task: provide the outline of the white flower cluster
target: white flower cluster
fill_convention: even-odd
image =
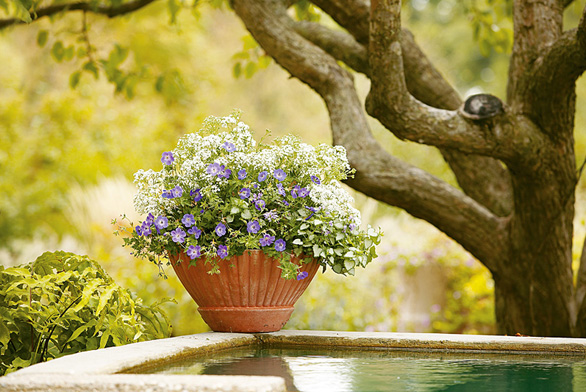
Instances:
[[[323,144],[316,147],[303,143],[296,137],[291,135],[276,139],[273,145],[257,145],[247,125],[238,121],[237,115],[221,118],[209,117],[199,132],[188,134],[180,139],[177,146],[172,152],[174,159],[172,171],[166,164],[160,172],[139,170],[135,175],[135,182],[139,190],[134,200],[136,210],[141,213],[158,215],[170,205],[170,200],[161,197],[163,191],[169,189],[178,184],[187,192],[200,188],[203,195],[220,192],[222,185],[228,182],[208,172],[209,165],[216,163],[231,171],[230,178],[236,178],[238,170],[244,169],[251,173],[259,173],[265,171],[272,173],[279,168],[290,176],[309,183],[311,199],[325,211],[343,217],[352,218],[359,225],[360,214],[352,205],[354,200],[341,186],[338,181],[346,178],[347,173],[351,172],[344,147],[338,146],[330,146]],[[310,177],[317,181],[309,182]]]

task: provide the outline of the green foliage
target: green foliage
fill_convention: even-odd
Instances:
[[[242,50],[233,55],[233,59],[235,63],[233,67],[233,76],[236,78],[243,76],[250,79],[258,70],[265,69],[272,63],[272,58],[265,54],[265,53],[251,35],[246,35],[242,37],[243,47],[242,45]]]
[[[129,291],[116,284],[104,271],[98,263],[84,256],[59,251],[54,253],[46,252],[31,264],[4,269],[0,265],[0,314],[3,321],[0,325],[0,375],[33,364],[77,352],[166,337],[170,336],[171,327],[160,306],[163,301],[147,307]]]
[[[410,252],[397,245],[389,250],[367,269],[361,270],[354,279],[344,279],[332,273],[318,274],[296,305],[295,310],[285,328],[292,329],[316,329],[320,330],[430,332],[479,334],[494,334],[493,284],[489,271],[460,248],[443,237],[426,233],[427,245],[420,245]],[[438,278],[434,283],[442,285],[437,290],[438,295],[430,298],[430,287],[425,287],[426,281],[422,274],[427,269],[427,277],[431,275]],[[429,274],[429,266],[433,268]]]

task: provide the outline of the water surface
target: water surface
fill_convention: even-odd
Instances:
[[[315,348],[259,348],[249,347],[222,351],[179,362],[172,363],[141,373],[176,374],[257,375],[269,375],[283,377],[287,384],[288,391],[351,392],[405,391],[484,391],[547,392],[586,391],[586,364],[584,357],[536,355],[456,354],[385,350],[370,350]]]

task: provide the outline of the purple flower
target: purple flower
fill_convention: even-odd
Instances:
[[[239,195],[242,200],[246,199],[251,196],[251,192],[249,188],[243,188],[239,191]]]
[[[217,254],[218,256],[223,259],[227,257],[228,255],[228,250],[227,246],[223,245],[221,245],[218,247]]]
[[[231,152],[235,151],[236,148],[234,144],[229,142],[224,142],[221,147],[223,147],[227,152]]]
[[[291,191],[291,195],[293,198],[297,198],[298,197],[298,193],[300,190],[301,189],[300,186],[296,185],[295,185]]]
[[[282,196],[286,196],[286,192],[282,184],[278,183],[280,184],[277,184],[277,192]]]
[[[289,206],[290,205],[287,200],[282,200],[282,202],[285,206]]]
[[[195,246],[194,245],[190,245],[187,249],[186,253],[192,260],[201,256],[201,248],[199,245]]]
[[[143,221],[141,228],[143,237],[144,236],[148,236],[151,234],[151,230],[150,229],[151,224],[148,223],[148,221]]]
[[[279,239],[275,241],[275,245],[274,248],[279,252],[281,252],[285,250],[286,246],[286,242],[282,239]]]
[[[216,226],[215,231],[216,235],[219,237],[221,237],[226,234],[226,226],[222,223],[220,223]]]
[[[311,178],[312,182],[314,182],[314,183],[319,185],[320,183],[321,185],[321,181],[319,177],[315,176],[312,175]]]
[[[265,208],[266,204],[267,203],[263,200],[262,199],[255,201],[255,203],[254,204],[257,210],[261,211]]]
[[[265,181],[266,180],[268,176],[268,172],[267,171],[263,171],[259,173],[258,177],[258,181],[261,182]]]
[[[200,201],[203,197],[201,194],[199,187],[198,189],[190,191],[190,196],[192,196],[194,201],[195,202],[196,202]]]
[[[158,230],[165,228],[168,226],[168,221],[167,217],[162,216],[158,216],[155,220],[154,222],[155,226]]]
[[[304,198],[308,196],[310,192],[309,189],[308,189],[304,187],[299,190],[298,196],[302,198]]]
[[[170,165],[173,163],[174,159],[172,152],[164,152],[162,153],[161,162],[166,165]]]
[[[184,242],[186,235],[185,231],[181,228],[180,227],[170,232],[172,237],[173,242],[180,243]]]
[[[350,231],[354,231],[355,230],[357,226],[353,223],[351,223],[348,227]]]
[[[217,176],[220,173],[221,169],[221,168],[220,164],[216,163],[212,163],[206,168],[206,172],[211,175]]]
[[[263,246],[269,246],[275,241],[275,237],[268,234],[265,234],[259,241],[260,245]]]
[[[273,176],[279,181],[283,181],[287,176],[287,174],[281,169],[277,169],[273,172]]]
[[[173,198],[172,191],[167,190],[163,190],[162,195],[163,198],[167,198],[169,199]]]
[[[297,276],[297,280],[301,280],[306,278],[307,276],[308,278],[308,273],[307,271],[304,271],[300,272]]]
[[[177,198],[182,196],[183,192],[183,189],[178,185],[170,191],[173,198]]]
[[[189,234],[193,235],[197,240],[199,238],[202,232],[197,226],[193,226],[188,230],[188,234]]]
[[[311,211],[313,212],[306,218],[305,219],[305,220],[309,220],[314,214],[320,210],[320,208],[309,207],[307,205],[305,208],[310,210]]]
[[[149,227],[150,226],[154,223],[154,218],[155,218],[153,214],[151,213],[149,213],[144,223],[147,223]]]
[[[238,171],[237,176],[239,180],[242,180],[246,178],[247,177],[247,173],[245,169],[242,169]]]
[[[142,236],[143,234],[143,230],[141,225],[137,225],[135,228],[135,230],[138,235],[138,236]]]
[[[263,214],[264,218],[271,222],[274,221],[278,220],[278,215],[276,211],[274,209]]]
[[[186,227],[190,227],[194,225],[195,223],[195,219],[193,215],[191,214],[185,214],[182,219],[182,222]]]
[[[220,168],[220,170],[217,175],[220,178],[226,178],[226,179],[230,177],[232,171],[231,170],[226,168],[225,165],[221,165]]]
[[[256,220],[255,220],[247,223],[247,229],[248,233],[255,234],[260,230],[260,225],[258,221]]]

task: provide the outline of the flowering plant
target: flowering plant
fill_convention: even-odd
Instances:
[[[227,118],[208,117],[199,132],[182,136],[174,150],[162,154],[162,171],[140,170],[134,175],[138,191],[133,202],[137,211],[146,215],[146,219],[134,227],[131,236],[124,238],[125,246],[133,247],[135,255],[146,258],[161,266],[161,257],[184,252],[194,263],[203,257],[206,263],[212,263],[211,273],[219,272],[218,261],[234,255],[242,255],[245,250],[260,249],[269,256],[279,258],[282,277],[289,279],[303,279],[307,273],[299,273],[299,266],[291,261],[292,254],[305,262],[315,259],[324,267],[329,266],[338,274],[353,274],[356,266],[366,266],[376,255],[374,245],[380,242],[381,232],[370,227],[360,231],[360,213],[351,205],[353,200],[338,182],[352,173],[343,147],[322,145],[314,148],[293,136],[278,138],[271,145],[255,142],[247,125],[239,121],[239,114],[235,113]]]

